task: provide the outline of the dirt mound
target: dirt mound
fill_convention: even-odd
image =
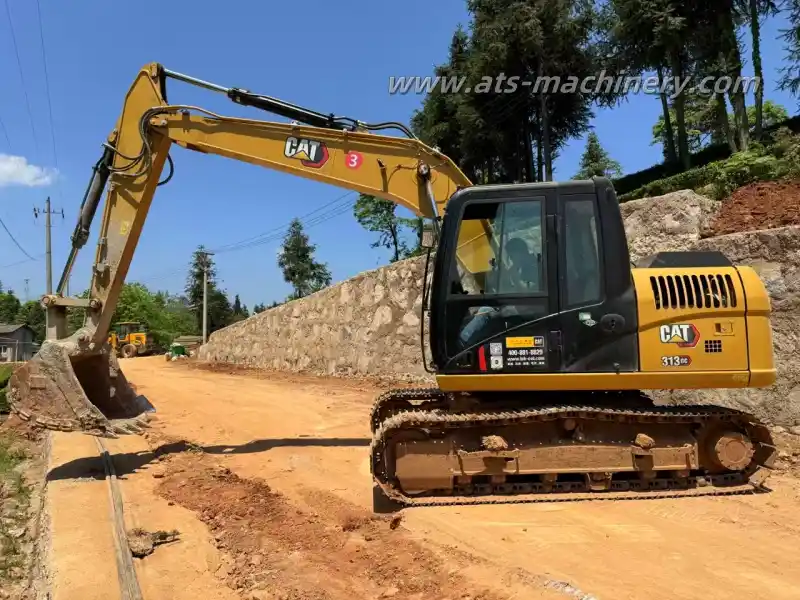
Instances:
[[[320,510],[298,509],[262,481],[242,479],[226,468],[212,465],[206,458],[181,455],[169,461],[168,473],[158,487],[158,492],[169,500],[195,512],[209,528],[224,557],[218,575],[247,599],[348,600],[394,597],[408,599],[490,600],[497,597],[487,590],[473,590],[458,574],[445,569],[438,558],[409,537],[395,518],[379,517],[332,496],[316,497],[314,504]]]
[[[742,187],[722,202],[721,207],[708,229],[703,232],[703,237],[708,237],[746,231],[777,228],[789,225],[800,225],[800,180],[785,181],[759,182]]]

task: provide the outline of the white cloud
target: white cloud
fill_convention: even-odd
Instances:
[[[57,174],[56,170],[29,164],[26,157],[0,154],[0,187],[16,185],[31,187],[38,187],[50,185],[54,180]]]

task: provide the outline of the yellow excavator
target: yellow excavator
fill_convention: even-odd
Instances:
[[[20,417],[45,428],[110,436],[142,429],[145,409],[130,388],[106,342],[112,316],[156,189],[172,177],[171,145],[222,156],[390,200],[427,219],[422,244],[429,249],[423,288],[422,340],[428,326],[429,357],[422,342],[423,365],[435,374],[436,388],[393,390],[378,397],[371,412],[371,471],[378,488],[391,499],[407,505],[728,494],[763,488],[777,451],[766,427],[750,414],[724,407],[703,405],[658,406],[643,391],[649,390],[768,387],[774,380],[769,296],[753,268],[734,265],[718,252],[661,252],[632,265],[615,190],[607,179],[500,185],[473,185],[448,157],[421,142],[401,123],[370,124],[322,113],[238,88],[227,88],[169,70],[154,62],[142,68],[127,94],[117,125],[108,137],[85,194],[71,252],[55,294],[42,297],[48,314],[48,338],[36,356],[15,372],[10,381],[9,404]],[[170,78],[222,93],[237,104],[267,111],[292,121],[285,123],[222,116],[199,107],[167,102],[166,83]],[[86,243],[103,191],[107,189],[88,298],[62,296],[77,252]],[[87,309],[85,326],[67,337],[65,314],[70,306]]]

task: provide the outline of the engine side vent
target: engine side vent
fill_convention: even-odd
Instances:
[[[718,274],[702,275],[669,275],[649,276],[656,309],[713,308],[736,308],[737,302],[735,287],[731,276]]]

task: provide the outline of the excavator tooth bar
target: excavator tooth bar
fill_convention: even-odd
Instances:
[[[107,348],[96,352],[89,352],[79,346],[73,338],[57,341],[45,341],[41,348],[33,358],[15,370],[9,381],[7,397],[11,411],[21,419],[36,427],[49,430],[66,432],[77,431],[101,437],[116,437],[120,434],[140,433],[147,424],[146,406],[136,394],[121,371],[116,358]]]
[[[426,390],[400,390],[382,395],[372,414],[388,414],[374,432],[371,463],[374,480],[390,500],[411,506],[446,504],[503,503],[628,499],[740,494],[764,489],[776,451],[768,429],[750,415],[735,410],[710,406],[625,407],[611,404],[543,406],[525,409],[444,410],[440,393],[430,395],[427,403],[422,397]],[[414,409],[396,410],[413,397]]]

